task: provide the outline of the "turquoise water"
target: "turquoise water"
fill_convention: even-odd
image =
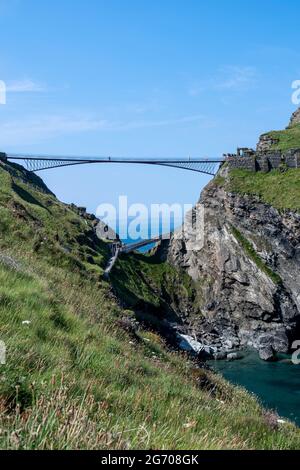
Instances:
[[[281,417],[287,418],[294,422],[300,427],[300,365],[295,365],[291,363],[281,362],[270,363],[261,361],[255,352],[250,352],[245,354],[243,359],[235,361],[210,361],[210,365],[217,371],[221,373],[226,379],[235,384],[243,386],[249,391],[257,395],[263,405],[270,409],[276,410]]]
[[[148,230],[145,237],[143,238],[138,237],[138,238],[133,239],[128,236],[127,238],[122,238],[122,242],[126,244],[130,244],[130,243],[142,241],[144,239],[149,239],[153,237],[154,236],[158,236],[164,233],[162,226],[162,222],[161,219],[157,225],[157,223],[153,224],[149,218],[148,225]],[[183,222],[184,221],[177,221],[177,224],[172,218],[170,221],[170,232],[173,232],[176,228],[181,226]],[[151,249],[155,246],[155,243],[153,243],[141,248],[136,251],[140,251],[141,253],[145,253]],[[119,233],[118,227],[117,229],[117,233]]]

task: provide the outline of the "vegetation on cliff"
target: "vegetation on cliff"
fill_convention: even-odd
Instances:
[[[269,276],[272,281],[276,284],[281,284],[282,282],[280,276],[268,267],[264,261],[258,254],[255,250],[251,242],[245,238],[239,230],[235,227],[231,225],[231,230],[236,239],[241,245],[246,253],[252,261],[256,264],[259,269]]]
[[[226,191],[246,194],[257,195],[264,202],[271,205],[279,210],[289,210],[300,211],[300,169],[290,169],[285,171],[275,170],[268,173],[257,172],[255,173],[248,170],[236,169],[230,171],[229,179],[217,180],[217,183],[224,185]]]
[[[290,126],[286,129],[278,131],[272,131],[264,135],[269,137],[277,143],[272,144],[271,150],[280,150],[285,151],[294,148],[300,148],[300,124],[295,124]]]
[[[94,237],[93,219],[81,211],[61,203],[44,186],[41,181],[17,166],[0,164],[0,338],[7,346],[6,365],[0,365],[0,447],[7,449],[94,449],[156,448],[161,449],[235,449],[256,448],[299,449],[300,431],[290,423],[278,424],[275,416],[265,412],[254,397],[209,372],[199,369],[183,355],[170,352],[156,333],[133,328],[132,313],[122,309],[112,295],[110,285],[102,280],[101,275],[108,255],[107,246]],[[174,281],[177,275],[165,265],[157,266],[138,254],[133,259],[139,263],[137,268],[127,261],[119,266],[119,276],[124,279],[126,289],[138,294],[140,273],[157,269],[157,286],[163,277]],[[188,280],[178,295],[191,288]],[[154,296],[147,299],[156,303]],[[151,287],[145,296],[150,296]]]
[[[113,286],[119,298],[122,298],[127,305],[136,310],[141,309],[155,314],[157,320],[162,320],[169,316],[171,318],[176,316],[176,311],[180,307],[182,314],[188,307],[190,311],[199,307],[199,301],[195,284],[188,274],[166,262],[162,261],[156,254],[144,254],[135,253],[130,255],[123,255],[118,261],[111,277]]]

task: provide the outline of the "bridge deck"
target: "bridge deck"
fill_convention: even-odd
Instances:
[[[141,241],[128,244],[124,244],[120,245],[120,242],[114,243],[111,244],[111,256],[107,264],[106,268],[104,272],[104,278],[108,278],[118,258],[121,253],[129,254],[137,250],[142,247],[149,245],[153,243],[156,243],[162,240],[163,236],[158,236],[151,239]]]
[[[5,153],[0,153],[3,157],[2,160],[23,161],[28,171],[35,172],[55,168],[68,166],[88,164],[132,164],[157,165],[182,169],[211,175],[215,175],[220,165],[225,160],[221,159],[208,159],[182,158],[184,159],[172,158],[169,159],[165,158],[133,158],[123,157],[119,158],[115,157],[98,157],[76,156],[62,156],[34,155],[25,153],[21,154]]]

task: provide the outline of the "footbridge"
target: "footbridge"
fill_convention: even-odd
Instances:
[[[162,235],[150,239],[138,241],[133,243],[125,244],[119,241],[117,242],[111,243],[110,247],[111,249],[111,256],[109,260],[106,268],[104,272],[104,277],[108,278],[120,254],[124,253],[128,254],[133,252],[143,247],[151,244],[156,243],[163,239],[165,237]]]
[[[23,153],[19,154],[0,152],[0,160],[5,161],[19,162],[23,164],[29,172],[37,172],[57,168],[77,165],[96,164],[115,164],[154,165],[175,168],[201,173],[214,176],[219,168],[220,164],[224,162],[224,159],[182,158],[183,159],[173,158],[150,158],[146,159],[142,158],[110,157],[64,156],[35,155]]]

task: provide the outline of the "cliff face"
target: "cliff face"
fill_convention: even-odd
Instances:
[[[292,114],[291,119],[289,125],[290,127],[294,125],[300,124],[300,108],[299,108]]]
[[[195,242],[197,234],[192,222],[194,217],[187,217],[185,234],[180,241],[174,235],[170,242],[165,242],[159,249],[160,254],[172,264],[184,269],[196,282],[202,298],[201,312],[205,319],[194,327],[198,337],[217,347],[219,351],[229,350],[247,345],[257,348],[264,359],[272,359],[275,352],[287,352],[294,338],[299,337],[300,313],[300,213],[290,210],[282,212],[264,202],[254,195],[244,195],[228,190],[229,171],[225,167],[218,177],[205,188],[195,209],[195,215],[199,216],[204,207],[203,238],[203,249],[197,249]]]

